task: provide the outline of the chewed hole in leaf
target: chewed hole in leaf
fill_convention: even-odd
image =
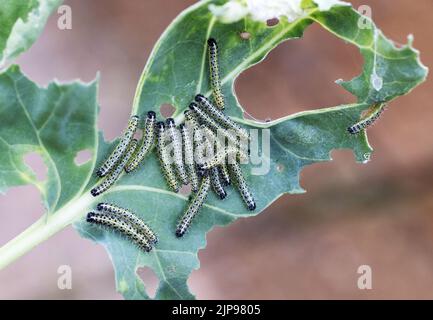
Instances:
[[[175,107],[170,104],[162,104],[160,107],[160,112],[163,117],[166,118],[172,117],[175,111]]]
[[[277,18],[271,18],[273,19],[268,19],[266,22],[267,26],[269,27],[273,27],[277,25],[278,25],[279,21],[279,19]]]
[[[86,163],[91,160],[92,156],[92,154],[91,150],[87,149],[78,151],[74,159],[74,163],[78,166],[80,166]]]
[[[285,170],[285,166],[282,164],[280,163],[276,165],[276,167],[277,171],[281,173],[282,172]]]
[[[149,297],[154,298],[159,284],[159,280],[157,276],[153,270],[151,268],[147,267],[141,267],[137,269],[136,273],[143,282],[146,292]]]
[[[35,152],[31,152],[27,154],[26,154],[23,159],[26,164],[27,165],[32,169],[36,176],[36,179],[41,182],[46,180],[47,178],[47,174],[48,170],[46,165],[43,160],[42,156],[39,153]]]
[[[302,39],[286,41],[270,52],[266,59],[260,63],[242,72],[235,83],[237,96],[241,105],[252,117],[263,121],[268,118],[276,119],[291,114],[308,110],[314,110],[318,108],[353,103],[357,100],[342,87],[335,84],[335,80],[341,78],[347,80],[351,79],[362,72],[362,57],[357,47],[346,44],[339,39],[317,25],[312,25],[305,33]]]
[[[191,186],[189,183],[188,185],[184,185],[180,188],[179,192],[181,195],[188,196],[191,194]]]
[[[143,135],[143,130],[136,130],[135,135],[134,133],[134,138],[138,140],[139,141],[142,139]]]
[[[251,33],[247,32],[248,31],[243,31],[242,33],[241,31],[239,35],[242,40],[249,40],[251,37]]]

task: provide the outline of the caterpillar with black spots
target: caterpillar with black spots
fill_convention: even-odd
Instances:
[[[225,114],[222,111],[212,104],[212,102],[204,96],[200,94],[195,96],[195,101],[198,103],[202,110],[206,112],[210,116],[225,127],[233,130],[240,136],[245,137],[243,138],[250,139],[247,131]]]
[[[383,113],[386,107],[386,104],[382,103],[376,103],[371,107],[371,111],[362,119],[358,122],[348,128],[348,132],[351,134],[357,134],[371,126],[378,120]]]
[[[233,162],[228,164],[228,166],[229,170],[233,177],[233,179],[240,193],[243,200],[247,206],[247,208],[251,211],[255,210],[256,208],[256,203],[253,195],[249,188],[247,183],[244,177],[241,169],[238,163],[237,162]]]
[[[111,214],[99,213],[93,211],[88,213],[86,218],[87,222],[100,225],[111,228],[117,231],[126,236],[130,239],[141,249],[149,253],[152,249],[152,245],[148,240],[145,235],[137,231],[137,229],[127,222]]]
[[[107,203],[99,203],[97,206],[97,210],[106,213],[112,214],[129,222],[140,232],[144,234],[151,244],[155,244],[158,242],[158,238],[154,231],[143,221],[139,218],[131,211],[113,204]]]
[[[107,175],[116,165],[120,160],[125,153],[129,145],[133,138],[138,126],[139,118],[138,116],[134,115],[129,120],[128,126],[119,142],[115,148],[109,156],[99,168],[96,173],[99,177],[103,177]]]
[[[177,237],[182,237],[186,233],[192,222],[199,212],[204,203],[206,199],[211,185],[210,178],[209,174],[205,174],[203,178],[198,191],[193,199],[188,206],[185,212],[177,226],[175,233]]]
[[[117,165],[105,178],[102,183],[97,186],[91,190],[91,194],[96,197],[109,189],[117,180],[124,168],[131,158],[137,147],[138,142],[134,138],[130,143],[126,151],[126,152]]]
[[[152,149],[154,145],[155,139],[155,132],[156,114],[152,111],[148,111],[143,132],[143,135],[140,148],[137,151],[133,156],[129,163],[125,167],[125,172],[129,173],[136,169],[140,164],[146,156]]]
[[[184,185],[188,184],[189,181],[184,164],[183,158],[182,147],[182,138],[173,118],[169,118],[166,120],[167,132],[169,137],[172,144],[173,149],[174,153],[174,165],[177,174],[182,184]]]
[[[225,106],[225,101],[224,96],[222,92],[220,76],[220,71],[218,55],[218,46],[216,40],[211,38],[206,42],[208,43],[210,75],[210,80],[213,96],[215,103],[219,109],[224,110]]]
[[[194,131],[189,126],[184,124],[180,124],[179,129],[181,133],[183,146],[183,150],[185,163],[185,168],[187,172],[189,180],[191,183],[191,189],[193,192],[197,192],[199,187],[199,178],[197,174],[194,159],[193,137]]]
[[[240,141],[236,135],[234,135],[228,130],[220,125],[212,118],[198,106],[196,102],[190,102],[189,108],[197,117],[200,123],[204,124],[209,129],[213,131],[223,135],[227,140],[230,147],[237,148],[239,149],[239,156],[243,159],[247,159],[248,157],[247,153],[242,146]]]
[[[168,185],[176,194],[179,190],[179,185],[169,157],[168,151],[166,147],[166,133],[165,126],[164,122],[158,122],[156,126],[157,128],[157,147],[158,157],[160,161],[162,171]]]

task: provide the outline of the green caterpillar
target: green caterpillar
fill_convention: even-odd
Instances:
[[[199,178],[197,174],[194,159],[194,153],[192,136],[193,132],[189,126],[184,124],[179,124],[179,128],[181,132],[182,139],[185,163],[185,167],[188,175],[189,180],[191,183],[191,189],[193,192],[197,192],[199,187]]]
[[[372,106],[372,111],[365,117],[360,121],[353,125],[348,128],[348,132],[352,134],[356,134],[369,127],[374,124],[376,120],[378,120],[384,111],[386,106],[386,104],[382,103],[377,103]]]
[[[219,197],[222,200],[226,198],[227,194],[221,181],[221,180],[218,169],[217,167],[214,167],[209,170],[210,174],[211,182],[211,184],[214,191]]]
[[[231,119],[231,118],[226,115],[219,109],[213,105],[211,101],[204,96],[200,94],[195,96],[195,101],[201,106],[202,110],[209,114],[214,119],[228,129],[234,130],[238,135],[247,139],[249,138],[248,132],[238,124]]]
[[[200,121],[202,123],[206,125],[207,127],[216,132],[220,132],[224,134],[224,135],[232,145],[238,145],[239,143],[237,137],[227,133],[227,130],[220,125],[206,113],[198,107],[197,103],[193,102],[189,105],[189,108],[197,117]]]
[[[131,225],[125,221],[113,215],[93,212],[89,212],[87,215],[87,222],[102,225],[113,229],[118,231],[132,240],[141,249],[149,253],[152,249],[152,246],[144,235],[140,233]]]
[[[187,231],[193,219],[198,213],[207,197],[209,191],[210,185],[210,178],[207,173],[203,178],[199,189],[195,196],[191,202],[188,207],[177,226],[175,233],[177,237],[182,237]]]
[[[231,184],[231,181],[229,173],[227,166],[227,165],[224,161],[221,165],[218,166],[218,170],[220,175],[220,177],[224,185],[227,186]]]
[[[212,38],[208,39],[209,56],[210,78],[211,85],[214,99],[215,103],[219,109],[224,110],[225,106],[224,96],[222,92],[220,77],[220,71],[218,57],[218,48],[216,40]]]
[[[135,115],[130,118],[127,129],[125,131],[121,139],[113,151],[110,155],[97,171],[96,173],[99,177],[103,177],[109,173],[115,166],[124,154],[131,141],[132,140],[138,126],[139,117]]]
[[[136,169],[154,145],[155,137],[155,132],[156,114],[152,111],[148,111],[145,126],[143,132],[143,136],[141,145],[137,152],[133,156],[131,160],[125,167],[125,171],[128,173]]]
[[[125,155],[121,159],[119,163],[107,176],[103,182],[91,190],[91,194],[96,197],[110,188],[117,180],[119,176],[135,151],[137,147],[137,140],[133,139],[130,143],[127,149]]]
[[[161,164],[162,170],[168,185],[176,194],[179,190],[179,186],[174,171],[170,162],[169,156],[167,152],[165,142],[166,134],[164,122],[158,122],[156,126],[157,126],[157,146],[158,156]]]
[[[140,232],[142,232],[152,245],[158,243],[158,237],[146,223],[145,223],[132,212],[131,211],[113,204],[105,203],[99,203],[97,206],[97,210],[103,212],[112,214],[129,222]]]
[[[243,200],[246,204],[249,210],[252,211],[256,209],[256,203],[252,194],[242,173],[242,171],[238,163],[234,162],[233,163],[229,163],[228,166],[229,170],[233,177],[236,185],[240,193]]]
[[[168,118],[166,121],[167,128],[167,132],[171,140],[173,146],[174,156],[174,166],[176,170],[178,176],[182,184],[186,185],[189,182],[187,173],[184,164],[183,160],[182,147],[182,138],[179,131],[176,127],[175,122],[173,118]]]

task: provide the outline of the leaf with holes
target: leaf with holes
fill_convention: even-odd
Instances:
[[[161,105],[170,104],[175,107],[174,116],[179,123],[183,120],[183,112],[196,93],[210,94],[206,48],[207,39],[212,36],[219,41],[223,89],[227,102],[227,112],[238,122],[251,129],[259,129],[259,146],[251,148],[253,153],[269,146],[270,153],[263,153],[261,163],[244,166],[246,177],[257,199],[257,210],[253,212],[246,210],[237,191],[228,188],[228,197],[222,202],[212,193],[188,234],[180,240],[174,236],[175,227],[187,204],[186,196],[169,191],[163,178],[155,154],[150,155],[142,167],[133,174],[125,175],[107,192],[94,199],[88,193],[97,180],[90,173],[90,164],[82,173],[80,182],[68,183],[70,195],[60,199],[73,199],[52,216],[42,230],[37,223],[22,235],[0,250],[0,268],[19,256],[15,251],[17,246],[23,252],[22,244],[30,239],[34,246],[70,221],[76,221],[76,227],[82,235],[105,246],[113,262],[118,290],[128,299],[148,299],[145,287],[136,272],[139,267],[148,266],[155,272],[160,280],[155,299],[193,299],[186,283],[191,272],[199,267],[197,252],[206,246],[206,235],[215,225],[226,225],[241,217],[247,217],[258,214],[284,193],[300,193],[299,174],[304,167],[317,162],[330,161],[330,152],[335,149],[352,149],[358,162],[367,162],[372,151],[365,134],[349,135],[347,127],[357,121],[373,100],[387,102],[409,92],[426,78],[427,70],[419,60],[419,53],[410,45],[398,48],[373,25],[368,29],[358,29],[360,15],[349,6],[335,6],[323,12],[311,1],[303,0],[305,15],[291,23],[283,19],[274,27],[267,27],[265,23],[254,21],[247,17],[237,23],[225,24],[218,22],[207,8],[212,1],[201,1],[181,13],[167,29],[158,41],[145,67],[136,92],[132,113],[143,115],[149,110],[159,111]],[[264,59],[269,52],[283,41],[301,37],[305,29],[314,22],[318,24],[339,38],[359,48],[365,62],[362,75],[342,85],[358,99],[354,103],[295,114],[269,123],[261,123],[243,119],[243,111],[234,92],[234,81],[241,72]],[[101,201],[113,202],[133,210],[153,228],[161,240],[151,253],[142,252],[130,242],[118,234],[84,222],[85,213]],[[40,114],[34,111],[28,102],[31,97],[26,91],[31,84],[20,87],[29,80],[8,80],[12,75],[6,75],[4,83],[0,83],[0,90],[11,92],[12,106],[28,110],[24,120]],[[11,175],[5,179],[4,187],[25,183],[18,173],[25,172],[20,163],[23,152],[11,157],[20,170],[12,169]],[[40,134],[44,147],[57,164],[55,155],[70,153],[59,151],[57,139],[63,140],[57,132],[47,140]],[[96,165],[100,163],[113,147],[114,143],[106,143],[100,136],[99,143],[94,142],[86,147],[97,151]],[[90,111],[72,123],[93,122],[94,105],[87,102],[82,102]],[[40,148],[38,139],[31,143],[28,137],[17,143],[6,139],[6,146],[11,149],[30,144]],[[82,140],[82,131],[68,136],[72,144]],[[21,136],[8,121],[5,130]],[[74,167],[59,161],[66,173]],[[38,133],[39,126],[33,121],[32,129]],[[261,165],[267,174],[257,174]],[[2,111],[4,103],[2,94],[0,107]],[[72,124],[60,118],[55,121]],[[36,105],[34,110],[47,110]],[[77,193],[72,197],[73,187]],[[91,143],[87,135],[85,141]]]
[[[63,0],[1,0],[0,5],[0,68],[8,61],[30,48],[41,32],[49,16],[55,8],[61,4]]]

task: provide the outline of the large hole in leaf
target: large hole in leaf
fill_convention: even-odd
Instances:
[[[170,117],[174,114],[175,110],[175,108],[170,104],[162,104],[160,108],[160,112],[163,117],[165,118],[169,118]]]
[[[39,153],[35,152],[30,152],[24,156],[24,162],[32,169],[35,174],[38,181],[43,181],[47,179],[47,175],[48,169],[46,165],[43,160],[42,156]]]
[[[157,276],[153,270],[151,268],[147,267],[141,267],[137,269],[137,274],[143,282],[144,283],[147,295],[151,298],[154,298],[159,284],[159,280]]]
[[[179,193],[183,195],[188,197],[191,193],[191,186],[189,183],[188,185],[184,185],[180,188]]]
[[[334,82],[338,79],[349,80],[361,73],[363,60],[357,47],[347,44],[317,25],[312,25],[306,31],[303,38],[284,42],[272,51],[264,61],[242,73],[236,83],[236,91],[241,104],[252,117],[263,121],[267,119],[275,119],[302,111],[355,102],[355,98],[343,88]]]
[[[78,166],[80,166],[86,163],[91,160],[92,156],[92,154],[91,150],[87,149],[78,151],[74,159],[74,163]]]
[[[268,19],[266,22],[267,26],[269,27],[273,27],[277,25],[278,25],[279,21],[279,19],[277,18],[271,18],[273,19]]]

